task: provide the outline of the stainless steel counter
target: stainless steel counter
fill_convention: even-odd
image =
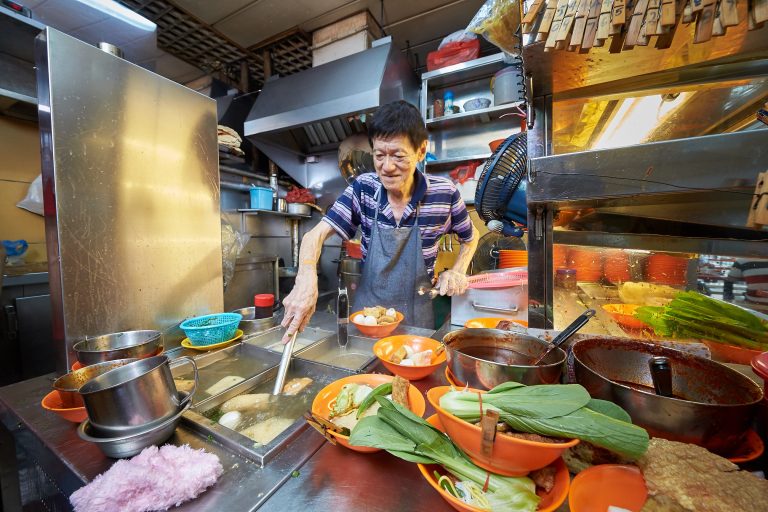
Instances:
[[[362,454],[329,444],[311,429],[307,429],[274,459],[263,468],[190,430],[182,423],[168,442],[177,445],[186,443],[195,448],[203,448],[219,457],[225,470],[218,483],[195,500],[182,506],[181,510],[199,509],[236,511],[245,510],[290,510],[299,507],[312,510],[329,507],[339,510],[361,509],[370,511],[415,510],[448,511],[452,510],[421,477],[416,466],[384,453]],[[99,474],[110,468],[114,461],[105,457],[95,445],[80,440],[76,432],[76,426],[41,408],[40,399],[51,390],[52,374],[0,388],[0,424],[11,433],[16,443],[53,482],[61,495],[67,496]],[[431,376],[415,383],[421,391],[446,383],[443,367]],[[312,325],[329,328],[336,318],[327,311],[321,311],[313,319]],[[400,331],[427,334],[433,332],[402,326]],[[377,364],[367,371],[386,373],[384,367]],[[298,469],[298,477],[291,477],[291,473]],[[0,466],[9,462],[2,459]],[[61,505],[60,495],[56,501]]]

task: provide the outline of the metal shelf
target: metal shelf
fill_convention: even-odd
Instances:
[[[301,215],[293,214],[286,212],[281,212],[272,210],[254,209],[238,209],[237,211],[246,215],[260,215],[262,214],[279,216],[291,218],[304,219],[311,218],[311,214],[309,215]]]
[[[480,79],[486,77],[507,64],[503,62],[503,53],[499,53],[477,59],[449,66],[425,73],[421,75],[422,81],[429,81],[429,86],[437,88],[448,85],[454,85],[458,83]]]
[[[518,110],[520,103],[513,103],[489,107],[489,108],[474,110],[430,119],[426,121],[427,128],[446,128],[465,123],[468,121],[477,121],[484,123],[499,119],[502,115]]]
[[[491,152],[488,153],[458,156],[446,158],[438,160],[426,162],[427,167],[436,167],[475,160],[485,160],[491,157]]]
[[[738,191],[751,194],[754,190],[758,173],[765,170],[768,159],[768,130],[755,130],[650,143],[625,147],[535,158],[530,160],[531,184],[528,188],[528,199],[530,203],[563,202],[610,198],[629,198],[642,194],[687,194],[713,192]]]

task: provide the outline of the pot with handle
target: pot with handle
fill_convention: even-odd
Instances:
[[[198,371],[196,363],[192,358],[184,356],[177,359],[192,365],[194,372],[194,386],[189,394],[181,398],[177,390],[170,370],[168,356],[160,355],[136,361],[111,370],[92,379],[79,389],[84,401],[91,425],[98,434],[106,436],[123,436],[145,430],[153,425],[161,423],[176,414],[194,396],[198,383]]]

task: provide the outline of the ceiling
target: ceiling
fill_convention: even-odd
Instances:
[[[321,0],[118,0],[123,4],[158,25],[157,39],[159,48],[208,73],[216,74],[234,84],[243,84],[241,63],[246,62],[249,78],[248,89],[259,89],[265,78],[264,51],[270,51],[272,73],[287,75],[311,67],[311,32],[360,11],[368,10],[400,49],[409,51],[409,59],[417,73],[423,72],[427,53],[436,49],[443,36],[466,27],[485,0]]]

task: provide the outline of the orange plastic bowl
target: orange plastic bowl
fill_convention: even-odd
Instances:
[[[87,419],[87,413],[85,407],[83,406],[69,408],[65,407],[57,389],[46,395],[41,402],[41,406],[45,409],[53,412],[69,422],[80,423]],[[82,397],[78,397],[82,405]]]
[[[746,365],[750,365],[754,357],[755,357],[765,352],[761,350],[755,350],[718,342],[709,340],[702,339],[701,341],[709,348],[713,359],[717,361]]]
[[[374,388],[378,385],[393,381],[394,377],[389,375],[379,374],[359,374],[346,377],[333,382],[324,388],[318,393],[313,401],[311,409],[312,413],[320,417],[328,419],[330,415],[331,404],[339,393],[344,385],[350,383],[365,384]],[[422,416],[426,409],[424,397],[415,386],[411,385],[408,392],[409,409],[418,416]],[[370,453],[382,450],[375,448],[349,445],[349,437],[335,432],[327,432],[334,437],[339,444],[352,450],[364,453]]]
[[[635,312],[641,305],[619,304],[606,304],[601,307],[621,326],[634,330],[649,328],[647,324],[634,317]]]
[[[490,328],[495,329],[500,321],[511,321],[521,325],[524,327],[528,327],[528,322],[524,320],[502,318],[500,317],[480,317],[468,320],[465,322],[464,327],[471,328]]]
[[[491,458],[482,454],[482,432],[480,427],[465,421],[451,414],[440,407],[439,400],[446,393],[452,389],[449,385],[431,388],[427,393],[427,398],[436,411],[442,424],[452,441],[462,449],[475,464],[489,471],[507,476],[521,476],[526,475],[531,471],[545,467],[557,460],[565,450],[579,443],[579,439],[574,439],[561,443],[546,443],[526,440],[504,435],[498,435],[495,441]],[[486,393],[469,387],[468,391],[479,393]]]
[[[536,512],[553,512],[564,502],[569,492],[570,478],[568,470],[562,458],[557,458],[553,464],[556,469],[554,486],[548,493],[538,489],[537,493],[541,499]],[[456,510],[463,512],[479,512],[482,510],[465,503],[446,492],[443,488],[438,485],[437,480],[434,475],[435,470],[440,471],[440,466],[417,464],[422,475],[432,487],[438,491],[443,499],[447,502]],[[426,420],[431,424],[440,430],[445,432],[445,430],[437,415],[432,415]]]
[[[357,323],[352,320],[354,318],[359,314],[363,314],[363,311],[358,311],[350,315],[350,320],[364,336],[375,338],[383,338],[390,335],[399,325],[405,317],[400,312],[396,312],[396,316],[397,320],[393,323],[385,325],[370,326]]]
[[[441,343],[434,339],[412,335],[398,335],[383,338],[376,342],[373,347],[373,352],[381,361],[388,370],[394,374],[409,380],[417,380],[425,378],[432,373],[442,364],[446,361],[446,355],[443,349],[438,355],[434,356],[441,347]],[[411,346],[415,352],[429,350],[433,350],[433,357],[430,365],[422,366],[407,366],[390,362],[389,359],[393,353],[397,351],[402,346],[407,344]]]
[[[644,479],[639,469],[635,466],[623,465],[605,464],[591,467],[577,474],[572,483],[569,495],[569,504],[571,512],[605,512],[609,506],[620,507],[635,512],[639,512],[645,503],[647,496],[647,490]]]

